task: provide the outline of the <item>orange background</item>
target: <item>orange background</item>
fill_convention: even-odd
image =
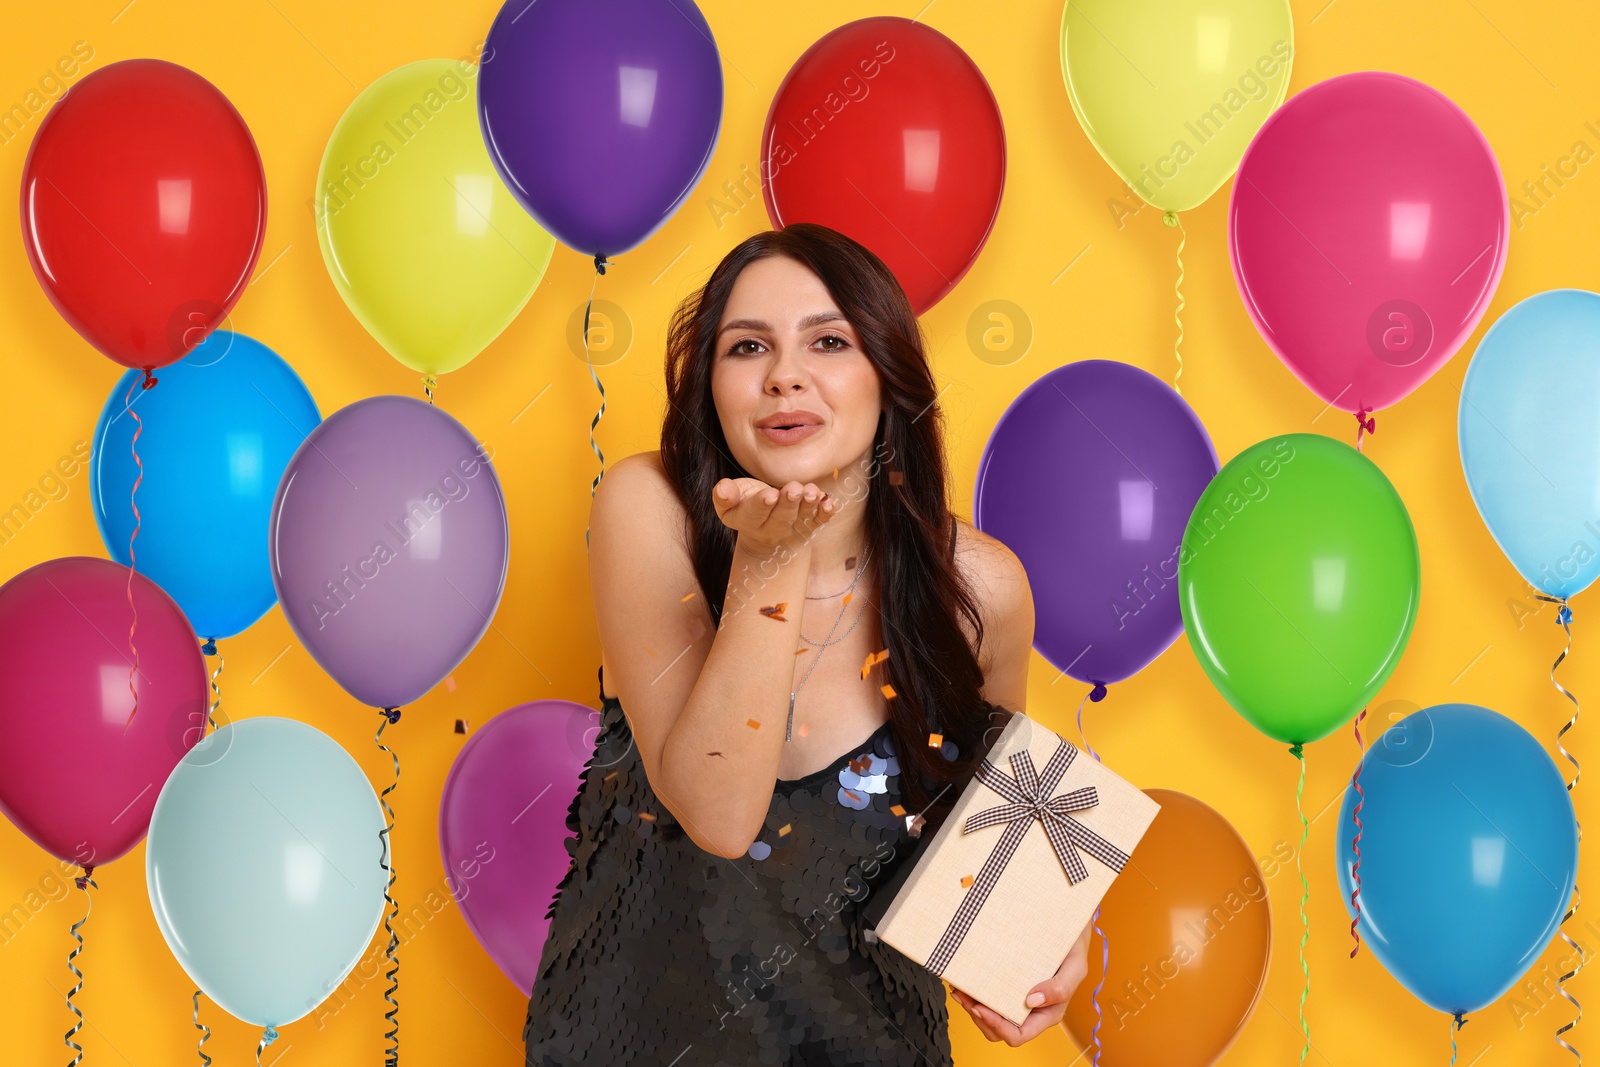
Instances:
[[[1012,398],[1047,369],[1082,358],[1121,358],[1171,380],[1176,236],[1150,208],[1119,218],[1111,202],[1128,196],[1073,120],[1058,62],[1059,1],[749,4],[703,0],[725,64],[726,106],[721,141],[704,179],[675,219],[599,282],[631,327],[631,345],[600,352],[609,406],[596,434],[608,461],[656,447],[662,414],[662,339],[668,314],[738,239],[767,226],[755,178],[762,119],[784,72],[810,43],[838,24],[873,12],[917,17],[962,44],[990,80],[1007,124],[1008,182],[995,230],[973,271],[924,320],[948,422],[958,510],[969,516],[973,473],[987,434]],[[359,89],[406,61],[470,55],[498,9],[491,0],[446,4],[248,0],[91,0],[15,9],[0,42],[0,108],[19,103],[78,41],[93,50],[86,69],[145,55],[182,63],[213,81],[245,115],[265,161],[270,201],[265,254],[231,322],[295,365],[325,413],[373,393],[421,393],[418,381],[370,340],[344,306],[322,267],[309,203],[324,142]],[[491,446],[510,506],[515,551],[495,627],[451,679],[414,707],[391,734],[405,768],[395,802],[396,896],[407,913],[444,886],[435,829],[442,782],[461,743],[453,720],[483,721],[524,700],[559,697],[596,705],[597,642],[588,592],[583,537],[596,461],[586,435],[600,398],[568,339],[594,273],[583,256],[558,248],[550,272],[519,319],[473,363],[441,381],[439,402]],[[1373,726],[1422,705],[1464,700],[1499,709],[1550,742],[1567,712],[1545,675],[1562,642],[1550,608],[1521,620],[1510,607],[1527,592],[1478,519],[1461,474],[1455,436],[1458,387],[1481,331],[1516,300],[1551,287],[1599,288],[1588,223],[1600,205],[1600,171],[1586,166],[1541,204],[1522,196],[1508,266],[1487,318],[1464,350],[1412,398],[1382,414],[1367,451],[1401,490],[1419,534],[1424,568],[1421,609],[1407,654],[1368,718]],[[1509,0],[1297,0],[1292,92],[1347,70],[1388,69],[1430,82],[1464,107],[1493,144],[1512,194],[1583,142],[1600,149],[1600,72],[1592,61],[1600,13],[1574,1],[1529,8]],[[1087,713],[1089,738],[1111,766],[1140,786],[1186,791],[1223,812],[1264,861],[1297,843],[1294,759],[1250,728],[1215,694],[1183,641]],[[1332,860],[1337,801],[1357,754],[1348,730],[1308,747],[1311,1025],[1311,1064],[1446,1061],[1447,1019],[1421,1006],[1365,952],[1354,960]],[[1237,299],[1226,255],[1228,185],[1185,219],[1188,230],[1183,392],[1208,426],[1223,461],[1267,435],[1309,430],[1352,439],[1352,419],[1323,408],[1266,350]],[[0,510],[23,501],[55,463],[88,437],[120,369],[93,351],[54,313],[27,266],[14,212],[0,213],[0,321],[7,325]],[[188,981],[163,944],[147,902],[143,847],[102,870],[83,957],[86,1063],[143,1065],[194,1060]],[[524,999],[478,948],[453,903],[418,927],[401,951],[401,1046],[408,1063],[521,1064]],[[0,914],[20,905],[31,917],[0,944],[1,1058],[19,1064],[66,1062],[68,925],[82,914],[82,894],[61,892],[57,866],[8,824],[0,828]],[[297,645],[278,610],[223,647],[226,716],[299,716],[338,739],[382,787],[390,764],[371,742],[375,715],[346,696]],[[1527,986],[1478,1014],[1460,1035],[1462,1063],[1567,1064],[1550,1035],[1571,1013],[1550,994],[1560,952],[1552,947],[1532,968]],[[1265,996],[1226,1064],[1279,1064],[1299,1060],[1298,882],[1292,865],[1273,861],[1274,957]],[[384,1043],[382,984],[370,981],[337,1012],[288,1025],[265,1061],[293,1065],[379,1063]],[[57,555],[103,555],[82,471],[0,549],[0,578]],[[967,337],[975,311],[992,299],[1017,304],[1033,333],[1027,353],[1004,367],[980,358]],[[953,1005],[957,1062],[1063,1065],[1079,1053],[1059,1029],[1018,1050],[988,1045]],[[1083,688],[1036,657],[1028,711],[1067,734]],[[1600,692],[1586,599],[1575,604],[1578,647],[1562,678],[1582,699]],[[257,1033],[205,1003],[218,1063],[248,1063]],[[39,114],[0,146],[0,189],[15,190]],[[1579,1048],[1600,1055],[1600,1019],[1568,1035]],[[1594,812],[1594,782],[1576,789],[1580,820]],[[1599,987],[1587,972],[1569,985],[1583,1002]],[[1551,396],[1551,432],[1559,432],[1559,396]],[[1586,729],[1569,746],[1584,760]]]

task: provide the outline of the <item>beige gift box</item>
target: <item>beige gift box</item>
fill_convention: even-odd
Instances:
[[[1015,713],[876,926],[875,936],[1019,1026],[1031,1010],[1024,1002],[1029,991],[1058,970],[1160,807],[1144,793],[1027,716]]]

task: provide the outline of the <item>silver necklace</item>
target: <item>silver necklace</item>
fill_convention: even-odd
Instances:
[[[854,630],[865,612],[866,604],[865,599],[849,629],[837,638],[833,638],[833,634],[843,617],[843,610],[835,620],[826,638],[820,643],[808,638],[800,631],[800,637],[819,651],[790,697],[785,737],[785,742],[792,740],[792,735],[795,700],[798,692],[809,678],[827,647],[845,640]],[[867,568],[871,553],[870,548],[864,556],[851,585],[841,593],[853,592]]]

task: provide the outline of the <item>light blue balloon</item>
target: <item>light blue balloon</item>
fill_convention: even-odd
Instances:
[[[148,390],[137,387],[145,372],[133,369],[123,375],[107,400],[97,424],[90,466],[91,499],[96,522],[112,560],[130,565],[129,540],[135,526],[134,503],[140,520],[132,557],[139,570],[173,596],[201,638],[224,638],[247,629],[277,602],[267,551],[270,514],[280,477],[302,440],[322,421],[315,402],[295,371],[269,348],[244,335],[218,329],[183,359],[156,372],[157,384]],[[135,430],[143,478],[132,496],[140,470],[131,452]],[[127,409],[130,386],[142,430]]]
[[[254,717],[223,726],[205,737],[178,764],[159,793],[147,834],[146,881],[156,921],[174,956],[201,991],[234,1016],[258,1027],[278,1027],[307,1015],[346,979],[381,923],[388,874],[381,868],[384,819],[377,797],[356,761],[326,734],[300,721],[278,717]]]
[[[1494,323],[1472,357],[1461,391],[1458,432],[1462,463],[1470,493],[1490,533],[1524,579],[1547,596],[1570,598],[1600,577],[1600,295],[1585,290],[1563,289],[1539,293],[1516,304]]]
[[[1364,795],[1360,849],[1359,931],[1364,944],[1396,979],[1431,1008],[1451,1014],[1480,1011],[1514,986],[1552,940],[1574,892],[1578,854],[1578,826],[1564,778],[1541,744],[1518,724],[1486,707],[1449,703],[1417,711],[1390,727],[1374,742],[1362,761],[1359,782]],[[1338,877],[1347,911],[1355,915],[1351,902],[1356,789],[1346,787],[1337,834]]]

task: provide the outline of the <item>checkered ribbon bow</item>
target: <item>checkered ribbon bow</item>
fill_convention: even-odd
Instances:
[[[986,759],[976,773],[977,780],[1009,802],[973,814],[963,825],[963,833],[1003,824],[1007,826],[925,965],[937,975],[949,964],[960,944],[1026,834],[1036,820],[1041,823],[1070,883],[1075,884],[1089,875],[1078,852],[1079,847],[1114,871],[1121,872],[1130,856],[1070,816],[1070,812],[1092,808],[1099,802],[1093,786],[1079,787],[1056,797],[1052,795],[1076,756],[1078,749],[1061,739],[1041,774],[1037,771],[1027,748],[1010,756],[1013,776],[1007,776]]]

